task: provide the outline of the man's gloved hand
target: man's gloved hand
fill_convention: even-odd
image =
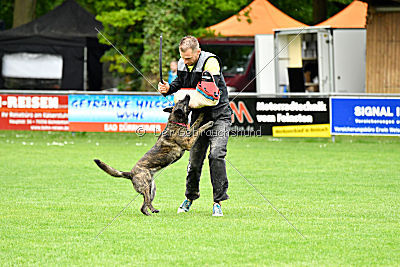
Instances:
[[[159,82],[158,85],[158,89],[160,93],[165,94],[169,91],[170,87],[169,83],[164,81],[162,82],[164,83]]]

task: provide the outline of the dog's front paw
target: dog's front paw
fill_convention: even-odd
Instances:
[[[205,124],[205,128],[207,129],[211,128],[214,124],[214,122],[213,121],[209,121],[209,122]]]
[[[159,213],[159,210],[155,209],[151,211],[153,212],[151,213]]]
[[[204,112],[200,113],[200,114],[197,119],[197,120],[202,121],[204,118]]]
[[[151,215],[147,210],[147,208],[143,208],[143,207],[140,209],[143,214],[147,216],[151,216]]]

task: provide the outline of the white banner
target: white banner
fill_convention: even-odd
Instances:
[[[63,60],[61,55],[42,54],[36,53],[14,53],[12,54],[6,54],[3,56],[2,69],[2,73],[3,77],[16,78],[25,78],[48,79],[62,79],[62,72]]]

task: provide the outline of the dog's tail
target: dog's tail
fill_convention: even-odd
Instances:
[[[119,171],[115,169],[103,162],[97,159],[95,159],[94,162],[104,171],[110,175],[114,177],[119,177],[128,179],[132,179],[132,174],[129,172],[125,172]]]

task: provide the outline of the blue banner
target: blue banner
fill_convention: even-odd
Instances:
[[[400,98],[336,98],[334,96],[331,100],[331,135],[384,135],[389,136],[400,135]]]
[[[137,95],[69,95],[68,102],[68,117],[70,122],[112,122],[135,123],[166,123],[168,118],[169,113],[163,112],[163,108],[170,106],[173,101],[173,97],[169,96],[166,98],[162,96],[157,96],[153,95],[149,96]]]

